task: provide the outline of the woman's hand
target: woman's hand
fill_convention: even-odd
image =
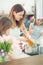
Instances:
[[[29,44],[29,46],[33,46],[35,42],[33,40],[31,37],[31,36],[24,25],[22,25],[21,30],[23,31],[24,35],[27,40],[27,41]]]

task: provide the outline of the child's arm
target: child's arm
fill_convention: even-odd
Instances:
[[[29,30],[29,34],[31,35],[34,31],[34,30],[31,24],[30,23]]]

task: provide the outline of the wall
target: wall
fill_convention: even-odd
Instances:
[[[42,8],[43,5],[43,1],[42,3],[43,0],[36,0],[36,18],[39,19],[43,19],[43,6]]]
[[[19,3],[23,5],[24,5],[24,7],[28,13],[29,10],[31,13],[31,7],[34,6],[34,0],[0,0],[0,14],[3,10],[5,13],[9,13],[9,12],[11,8],[14,4]]]

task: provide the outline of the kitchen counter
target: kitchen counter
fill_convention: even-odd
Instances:
[[[0,63],[0,65],[43,65],[43,55],[35,55],[37,56],[32,56],[27,58],[17,59],[12,61],[8,61],[6,62]]]

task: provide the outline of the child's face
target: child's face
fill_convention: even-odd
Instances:
[[[7,29],[4,34],[8,35],[9,33],[9,29]]]
[[[37,19],[36,22],[37,26],[38,25],[42,24],[41,20],[39,19]]]

